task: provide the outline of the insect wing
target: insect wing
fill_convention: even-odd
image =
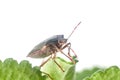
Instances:
[[[50,53],[51,50],[49,46],[47,45],[52,44],[56,44],[58,41],[59,40],[64,38],[64,35],[56,35],[47,39],[35,46],[32,50],[28,55],[28,57],[35,58],[43,58],[48,56],[52,53]]]
[[[44,56],[42,56],[44,52],[45,52],[47,47],[46,48],[46,43],[44,42],[42,42],[37,45],[31,50],[27,56],[33,58],[42,58]]]

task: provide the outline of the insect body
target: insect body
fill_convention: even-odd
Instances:
[[[26,56],[33,58],[44,58],[50,56],[47,60],[40,65],[41,66],[43,66],[48,60],[52,58],[57,65],[58,65],[60,69],[64,72],[64,71],[60,65],[55,61],[56,53],[59,52],[60,52],[67,57],[75,64],[75,62],[72,58],[70,54],[70,50],[72,50],[75,55],[76,57],[76,55],[72,49],[71,48],[71,43],[67,43],[68,38],[70,37],[76,28],[81,22],[74,28],[74,30],[73,31],[67,39],[63,37],[65,36],[63,35],[56,35],[47,39],[40,43],[36,46],[33,48],[33,50]],[[67,46],[68,50],[68,55],[63,52],[62,50],[66,48]]]
[[[48,56],[52,54],[53,53],[58,52],[55,48],[54,46],[59,47],[57,48],[61,49],[64,43],[65,44],[67,41],[67,39],[64,39],[64,35],[56,35],[52,37],[47,39],[39,44],[33,48],[33,49],[28,55],[28,57],[37,58],[43,58]]]

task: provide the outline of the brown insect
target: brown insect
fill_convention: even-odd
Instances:
[[[71,36],[75,30],[81,22],[79,22],[78,25],[77,25],[69,36],[68,38],[64,38],[64,35],[56,35],[47,39],[35,46],[31,52],[27,55],[27,57],[36,58],[44,58],[50,56],[47,60],[43,62],[40,66],[41,67],[50,59],[52,58],[54,61],[63,72],[64,72],[64,71],[61,66],[57,63],[55,59],[56,57],[56,53],[59,52],[60,52],[67,57],[75,64],[77,62],[75,62],[70,54],[70,50],[71,51],[73,52],[75,57],[77,57],[77,56],[71,47],[71,43],[69,43],[71,42],[67,43],[68,40]],[[66,48],[68,48],[68,54],[65,54],[62,50]]]

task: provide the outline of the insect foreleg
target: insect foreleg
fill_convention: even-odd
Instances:
[[[58,46],[53,45],[57,50],[58,51],[62,53],[63,54],[68,58],[75,64],[75,62],[72,58],[72,57],[65,54],[62,50],[57,47]]]
[[[69,46],[70,45],[71,47],[71,43],[69,43],[65,44],[62,48],[62,50]]]
[[[77,57],[76,53],[74,51],[71,47],[71,43],[68,43],[61,48],[63,49],[67,47],[68,47],[68,54],[71,58],[70,51],[70,50],[74,53],[75,57]]]
[[[75,64],[76,63],[72,58],[71,56],[67,55],[61,50],[59,48],[59,51],[67,57]]]
[[[68,56],[72,57],[71,56],[70,53],[71,43],[68,43],[64,46],[67,47],[68,47]]]
[[[73,49],[70,47],[70,49],[74,54],[76,58],[77,56]]]

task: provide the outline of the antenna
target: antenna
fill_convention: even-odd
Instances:
[[[77,26],[75,26],[75,27],[71,33],[68,37],[67,39],[69,39],[73,33],[79,25],[80,25],[81,21],[77,24]]]

